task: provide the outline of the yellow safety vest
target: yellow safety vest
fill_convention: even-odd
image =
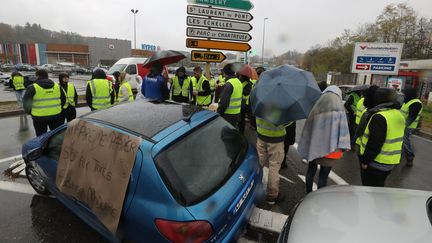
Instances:
[[[14,76],[12,80],[12,82],[14,86],[16,91],[24,90],[25,89],[24,82],[24,77],[22,76]]]
[[[367,110],[368,109],[364,106],[364,102],[365,98],[363,96],[358,102],[356,106],[356,113],[355,124],[359,125],[361,118],[363,115]]]
[[[53,87],[47,89],[43,88],[36,83],[33,85],[35,89],[35,93],[33,97],[31,115],[35,117],[43,117],[57,115],[62,112],[61,101],[61,90],[59,85],[55,82]]]
[[[66,97],[66,101],[63,107],[63,109],[66,109],[70,105],[75,107],[76,106],[75,99],[75,88],[73,84],[71,83],[66,84],[68,85],[67,92],[60,86],[62,91],[65,95]]]
[[[177,76],[175,76],[172,78],[173,82],[173,95],[175,96],[179,96],[180,94],[184,97],[188,98],[189,96],[189,91],[191,83],[191,81],[190,77],[185,78],[183,82],[183,84],[181,87],[179,80]]]
[[[249,105],[249,102],[250,92],[249,95],[244,95],[242,96],[243,102],[244,104]],[[251,84],[253,88],[254,82],[253,84],[252,80],[251,80],[249,81],[242,82],[242,85],[243,89],[248,85],[246,84]]]
[[[89,81],[88,82],[90,88],[92,96],[92,105],[94,109],[99,110],[97,109],[109,108],[111,105],[111,98],[112,88],[111,84],[108,80],[104,79],[94,79]]]
[[[121,90],[124,85],[126,87],[128,91],[128,95],[129,97],[128,101],[133,101],[134,99],[132,90],[131,86],[129,82],[125,81],[122,85],[121,83],[119,95],[119,100],[123,98],[123,92],[122,94]]]
[[[269,137],[282,137],[286,135],[286,133],[285,126],[279,125],[281,126],[276,126],[260,118],[256,117],[256,119],[257,133],[264,136]]]
[[[218,82],[219,80],[218,86],[223,86],[225,83],[225,78],[221,75],[218,76]]]
[[[202,106],[206,106],[210,105],[212,101],[211,99],[211,95],[205,96],[203,96],[197,95],[197,105]],[[203,87],[202,86],[205,80],[207,80],[203,74],[197,83],[196,86],[196,91],[199,92],[203,91]]]
[[[216,87],[216,80],[215,82],[214,78],[211,78],[209,81],[210,84],[210,88],[212,92],[214,92]]]
[[[232,78],[227,81],[227,82],[231,84],[233,87],[233,91],[230,98],[230,102],[228,107],[227,108],[224,113],[227,114],[240,114],[241,110],[241,106],[243,93],[243,87],[241,81],[237,78]]]
[[[414,129],[418,127],[419,122],[423,108],[422,102],[418,99],[413,99],[408,102],[403,104],[403,105],[400,110],[405,119],[407,119],[409,115],[409,109],[412,104],[416,103],[420,103],[422,106],[422,107],[416,118],[407,128],[411,128]]]
[[[398,164],[400,163],[402,148],[404,132],[405,124],[405,120],[399,110],[393,109],[378,112],[372,116],[368,123],[364,133],[360,140],[360,155],[364,155],[369,136],[370,136],[369,128],[370,122],[375,115],[380,114],[385,118],[387,126],[386,139],[382,147],[380,152],[374,160],[379,163],[386,164]]]
[[[359,102],[360,98],[360,97],[357,93],[353,92],[348,96],[352,96],[354,100],[352,104],[351,103],[351,108],[354,112],[355,113],[356,113],[357,107],[357,103]]]

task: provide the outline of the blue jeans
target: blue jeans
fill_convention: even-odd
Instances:
[[[413,128],[406,128],[405,131],[403,141],[403,154],[405,154],[407,161],[413,161],[415,156],[413,146],[412,148],[411,140],[411,136],[414,130]]]
[[[312,192],[313,181],[316,173],[318,164],[317,165],[316,160],[312,160],[314,161],[309,162],[308,169],[306,175],[306,191],[307,193]],[[327,183],[328,176],[332,168],[332,167],[320,165],[320,169],[318,181],[318,188],[326,187]]]
[[[18,90],[20,91],[15,91],[15,93],[17,101],[19,107],[22,107],[24,92],[26,90]]]

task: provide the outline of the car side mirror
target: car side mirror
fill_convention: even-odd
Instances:
[[[34,161],[39,158],[43,155],[43,149],[41,147],[37,147],[39,148],[36,148],[31,151],[27,154],[27,157],[26,155],[28,161]]]

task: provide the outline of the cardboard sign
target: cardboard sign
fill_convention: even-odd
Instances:
[[[99,219],[111,232],[115,233],[117,229],[130,176],[135,160],[136,154],[141,142],[141,138],[118,132],[108,128],[103,128],[82,120],[76,119],[69,124],[66,131],[58,164],[56,182],[57,186],[61,192],[74,197],[86,205],[96,214]]]

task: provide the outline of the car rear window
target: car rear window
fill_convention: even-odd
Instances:
[[[228,180],[244,159],[247,149],[247,141],[243,135],[222,118],[218,117],[206,125],[193,131],[188,135],[170,146],[156,157],[156,163],[158,170],[171,192],[178,202],[185,206],[191,205],[203,200],[217,190]]]

